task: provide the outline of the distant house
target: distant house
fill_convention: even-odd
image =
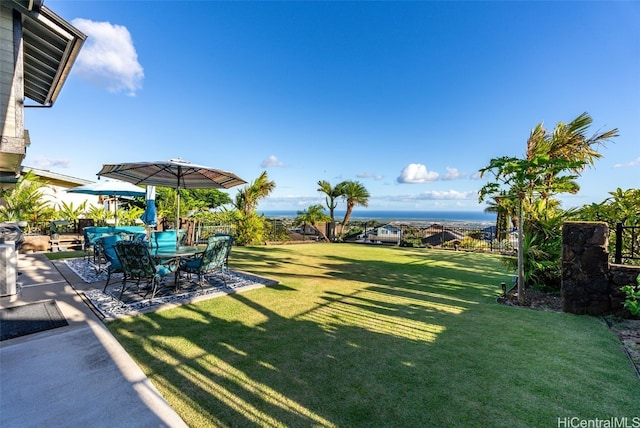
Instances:
[[[491,242],[495,239],[497,232],[496,226],[489,226],[483,229],[482,228],[483,239],[484,239]]]
[[[307,235],[314,235],[312,236],[318,235],[318,232],[312,225],[308,224],[303,224],[298,227],[295,231],[300,234]]]
[[[293,240],[303,240],[305,239],[318,240],[322,237],[319,231],[326,227],[324,222],[316,224],[317,230],[310,224],[303,224],[293,229],[289,229],[289,234]]]
[[[464,234],[458,231],[453,230],[443,226],[437,225],[433,225],[424,230],[424,236],[421,240],[422,244],[426,245],[435,246],[439,246],[451,241],[462,241],[464,237]]]
[[[399,244],[402,238],[402,232],[401,228],[388,224],[370,230],[360,235],[360,238],[373,243]]]

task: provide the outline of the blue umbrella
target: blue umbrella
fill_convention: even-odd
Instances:
[[[118,222],[117,213],[118,197],[128,197],[141,196],[145,194],[145,192],[143,188],[130,184],[132,183],[121,181],[111,181],[107,180],[82,186],[75,187],[67,190],[68,193],[73,193],[108,196],[115,199],[115,210],[114,214],[116,226]]]
[[[146,208],[143,214],[140,218],[146,225],[152,227],[156,225],[157,221],[155,201],[155,186],[147,186],[145,199],[146,201]]]

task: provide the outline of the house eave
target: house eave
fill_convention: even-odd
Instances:
[[[13,0],[15,10],[21,14],[24,45],[24,95],[30,99],[44,106],[52,106],[59,94],[65,82],[87,36],[83,33],[42,4],[42,1],[19,1]]]

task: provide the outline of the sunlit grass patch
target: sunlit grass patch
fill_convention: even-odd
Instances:
[[[599,319],[502,306],[494,301],[501,292],[499,284],[510,277],[497,257],[485,254],[352,245],[313,244],[233,249],[232,267],[279,280],[277,285],[152,314],[112,322],[108,326],[190,426],[445,426],[457,425],[512,426],[553,426],[563,416],[631,415],[637,407],[640,385],[614,336]]]

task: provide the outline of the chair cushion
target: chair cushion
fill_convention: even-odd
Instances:
[[[198,270],[201,265],[202,261],[201,257],[197,257],[199,258],[191,259],[187,259],[183,264],[182,269],[193,271]]]
[[[111,263],[110,270],[121,270],[122,268],[121,264],[115,250],[115,244],[122,239],[119,235],[112,235],[110,236],[101,237],[100,240],[104,253],[106,259]]]
[[[164,265],[156,265],[156,273],[161,277],[163,277],[173,272],[173,270],[168,267]]]
[[[151,243],[153,248],[163,249],[164,248],[175,249],[177,246],[177,234],[175,230],[167,231],[153,232],[152,234]]]

